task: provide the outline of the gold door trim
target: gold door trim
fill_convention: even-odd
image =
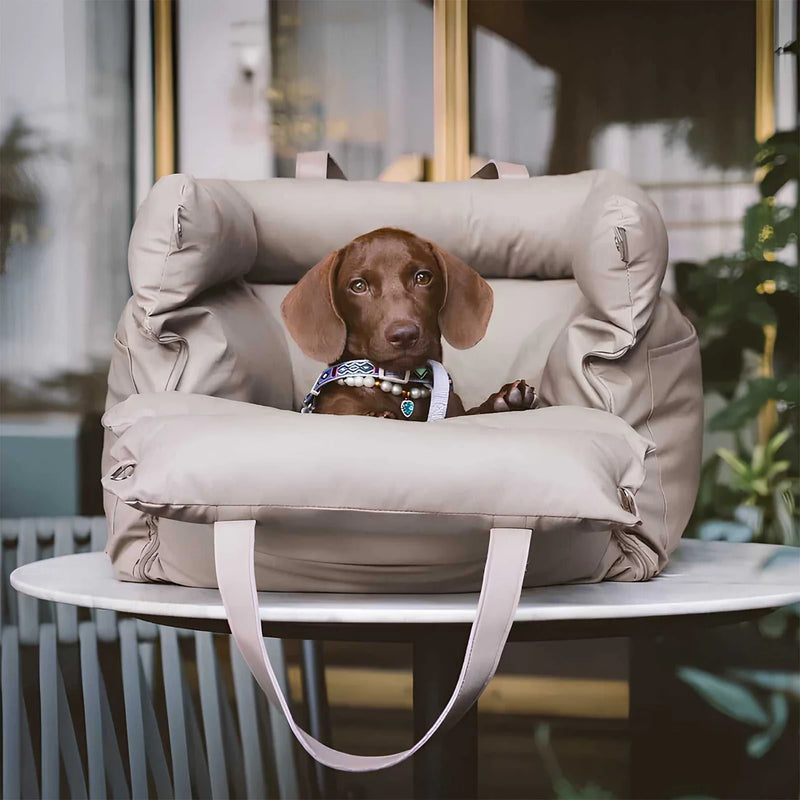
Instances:
[[[467,0],[434,0],[434,150],[433,179],[437,181],[468,179],[470,166],[469,155],[470,133],[469,102],[469,46],[467,16]]]
[[[763,143],[775,133],[774,56],[775,50],[775,15],[774,0],[756,0],[755,97],[755,136],[758,142]],[[759,365],[759,376],[769,378],[774,377],[773,355],[777,331],[775,325],[767,325],[763,327],[764,339],[764,346]],[[777,408],[774,400],[769,400],[760,411],[757,424],[759,444],[766,445],[777,425]],[[763,177],[763,171],[759,170],[755,173],[757,182]]]
[[[774,0],[756,0],[755,107],[755,136],[758,142],[763,142],[775,133],[774,61],[775,42],[774,31],[775,18],[774,13]]]
[[[175,127],[176,112],[175,101],[174,16],[174,0],[153,0],[154,106],[154,168],[156,180],[176,171],[176,136]]]

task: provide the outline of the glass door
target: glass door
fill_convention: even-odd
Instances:
[[[616,169],[642,185],[660,207],[670,231],[671,260],[704,259],[739,247],[744,209],[758,198],[753,182],[755,99],[755,1],[720,3],[715,0],[657,0],[585,2],[581,0],[506,2],[495,0],[469,0],[469,15],[472,50],[472,150],[483,156],[524,163],[532,174],[558,174],[598,168]]]

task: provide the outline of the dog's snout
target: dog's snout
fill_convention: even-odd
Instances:
[[[419,339],[420,335],[420,329],[417,324],[409,321],[401,321],[393,324],[388,327],[386,331],[386,338],[391,345],[400,349],[407,349],[413,347]]]

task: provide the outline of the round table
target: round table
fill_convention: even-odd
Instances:
[[[723,624],[758,616],[773,609],[800,601],[800,550],[763,544],[735,544],[689,540],[683,542],[660,577],[646,583],[603,583],[524,589],[510,638],[518,640],[620,636],[652,636],[685,626]],[[475,613],[477,595],[365,595],[264,593],[259,593],[261,618],[265,635],[310,640],[406,641],[414,644],[414,727],[417,735],[425,731],[447,701],[460,669],[468,630]],[[115,580],[107,557],[100,552],[53,558],[28,564],[12,572],[11,583],[16,590],[43,600],[116,611],[163,624],[220,632],[229,632],[219,591],[162,584],[123,583]],[[474,797],[477,783],[477,713],[475,707],[454,728],[436,737],[415,757],[415,795],[419,797]]]

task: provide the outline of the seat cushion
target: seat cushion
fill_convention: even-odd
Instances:
[[[491,527],[530,527],[544,535],[598,534],[602,552],[609,527],[630,527],[639,524],[632,499],[644,479],[644,458],[650,444],[612,414],[573,407],[450,419],[436,423],[414,423],[371,418],[306,415],[203,396],[174,393],[134,396],[107,412],[103,423],[118,439],[111,452],[115,462],[103,478],[104,487],[123,502],[154,516],[195,523],[210,523],[221,519],[256,518],[274,540],[271,556],[316,565],[341,563],[343,552],[339,535],[354,530],[369,544],[361,547],[362,564],[347,555],[348,570],[367,569],[374,563],[403,568],[436,564],[462,571],[466,562],[474,569]],[[194,585],[214,580],[207,558],[191,548],[185,535],[182,555],[169,555],[182,572],[178,579]],[[562,546],[562,559],[571,549]],[[594,552],[595,564],[603,553]]]
[[[605,412],[575,407],[547,408],[533,411],[454,418],[430,424],[354,416],[309,415],[206,397],[198,402],[215,413],[168,414],[157,406],[166,395],[133,396],[106,414],[106,426],[120,432],[119,415],[134,410],[133,418],[111,451],[117,464],[104,478],[104,486],[124,501],[148,513],[195,522],[211,522],[224,519],[290,520],[293,510],[318,511],[321,525],[339,510],[377,512],[386,516],[383,525],[394,525],[393,515],[426,514],[463,516],[471,525],[514,526],[522,519],[589,520],[631,527],[639,521],[620,505],[620,488],[634,496],[644,477],[643,463],[649,444],[622,420]],[[191,396],[175,393],[180,402]]]

